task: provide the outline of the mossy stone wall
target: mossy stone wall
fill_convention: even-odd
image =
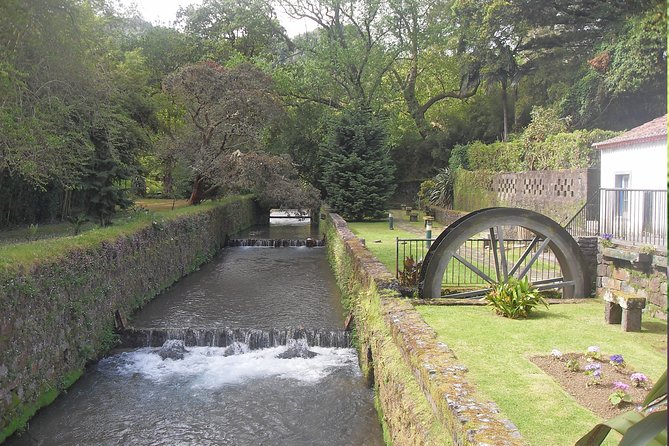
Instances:
[[[386,443],[405,446],[418,445],[519,445],[523,443],[517,430],[509,423],[499,418],[494,403],[477,401],[476,391],[466,378],[466,368],[459,364],[455,356],[445,344],[438,341],[434,330],[426,324],[408,300],[400,298],[394,276],[362,244],[348,228],[345,221],[335,214],[330,214],[326,224],[329,257],[348,309],[353,315],[358,350],[362,370],[374,386],[379,417],[383,426]]]
[[[97,357],[115,344],[114,315],[116,309],[127,315],[176,281],[212,258],[223,246],[226,236],[256,223],[263,213],[249,196],[224,201],[221,205],[204,209],[200,212],[151,223],[133,233],[108,240],[87,248],[63,252],[59,258],[0,273],[0,410],[0,442],[23,424],[40,406],[50,403],[58,392],[74,382],[87,361]]]

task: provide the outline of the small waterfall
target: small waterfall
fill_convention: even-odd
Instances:
[[[325,241],[310,238],[306,239],[250,239],[228,239],[226,243],[226,247],[272,247],[276,248],[283,247],[321,247],[325,246]]]
[[[168,340],[182,340],[185,346],[199,346],[228,347],[238,343],[242,343],[252,350],[288,345],[290,341],[304,339],[309,347],[323,347],[346,348],[351,347],[351,332],[343,330],[308,329],[300,328],[271,329],[267,330],[246,328],[197,329],[185,328],[154,329],[128,328],[120,333],[122,348],[154,347],[160,347]]]

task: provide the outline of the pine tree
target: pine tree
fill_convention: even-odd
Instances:
[[[323,184],[327,200],[333,211],[340,213],[344,218],[355,221],[365,218],[377,218],[383,215],[388,200],[395,188],[393,175],[395,170],[386,145],[386,134],[380,122],[367,109],[355,109],[342,112],[334,121],[329,139],[321,146],[321,160],[323,167]]]

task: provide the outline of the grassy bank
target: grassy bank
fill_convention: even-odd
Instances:
[[[624,333],[618,325],[608,325],[604,323],[602,303],[594,302],[574,305],[555,305],[546,311],[537,311],[529,320],[511,320],[494,315],[487,307],[437,307],[421,306],[417,308],[426,321],[437,331],[440,339],[451,347],[459,358],[469,368],[469,375],[481,393],[497,403],[505,416],[515,423],[526,440],[532,445],[564,445],[571,444],[602,419],[581,406],[552,379],[531,362],[529,358],[536,355],[548,355],[554,347],[563,352],[584,352],[588,346],[598,345],[605,354],[621,354],[632,369],[657,379],[666,367],[667,323],[657,320],[644,320],[642,333]]]
[[[112,225],[102,228],[98,227],[90,229],[76,236],[68,235],[71,231],[71,226],[65,234],[54,232],[54,238],[0,245],[0,271],[9,269],[14,270],[21,266],[26,268],[33,264],[53,259],[73,250],[91,247],[105,241],[113,240],[121,236],[131,234],[142,228],[152,225],[160,225],[165,221],[205,211],[239,199],[235,196],[226,198],[216,201],[207,202],[197,206],[184,206],[182,202],[172,210],[171,205],[173,200],[152,200],[144,202],[143,207],[136,211],[128,213],[125,217],[116,219]],[[68,224],[61,224],[57,227],[63,226]]]

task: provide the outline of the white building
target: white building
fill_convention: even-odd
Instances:
[[[666,246],[667,218],[667,114],[612,138],[592,145],[601,151],[601,167],[600,230],[602,234],[612,234],[614,238],[640,244]]]

